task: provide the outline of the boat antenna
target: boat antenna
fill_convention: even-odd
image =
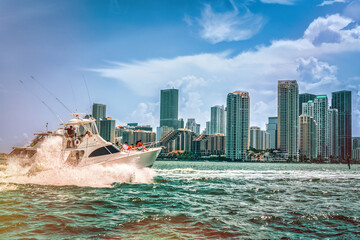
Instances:
[[[46,101],[44,101],[37,95],[33,92],[28,89],[22,80],[19,80],[20,83],[23,84],[26,89],[27,90],[35,96],[38,100],[42,102],[49,111],[54,115],[55,115],[58,120],[62,123],[64,123],[60,117],[60,116],[55,113],[50,107],[49,105],[44,102]]]
[[[89,111],[90,112],[91,111],[92,103],[89,91],[87,83],[85,78],[84,75],[82,75],[83,77],[84,82],[86,87],[89,100],[89,108],[90,106]]]
[[[70,83],[70,84],[72,91],[73,97],[75,105],[75,110],[77,113],[77,106],[76,97],[73,85],[70,77],[70,81],[69,79]]]
[[[73,113],[64,103],[51,92],[42,84],[32,76],[29,76],[43,88],[58,101],[65,109],[71,113]]]

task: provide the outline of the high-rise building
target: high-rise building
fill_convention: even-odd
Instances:
[[[276,149],[277,147],[277,125],[278,121],[277,117],[269,117],[268,120],[268,124],[266,126],[266,130],[269,134],[269,149]]]
[[[329,106],[328,103],[328,99],[326,95],[317,95],[315,99],[314,100],[314,116],[313,116],[316,123],[317,128],[316,132],[317,132],[316,136],[317,142],[317,155],[322,157],[323,158],[329,158],[327,146],[328,148],[328,110]]]
[[[211,107],[211,111],[210,130],[210,134],[220,133],[225,134],[225,110],[224,106],[221,106],[218,105]]]
[[[181,118],[180,117],[179,122],[178,128],[184,128],[184,120],[185,119]]]
[[[303,103],[307,103],[310,100],[314,100],[316,97],[316,95],[307,93],[301,93],[303,94],[299,94],[299,115],[302,115],[303,113],[302,109],[302,105]]]
[[[243,160],[243,161],[247,159],[247,151],[249,147],[249,134],[250,112],[250,98],[248,92],[235,91],[235,92],[227,94],[227,98],[226,135],[226,158],[233,160]]]
[[[197,124],[194,118],[189,118],[187,121],[186,126],[185,128],[190,130],[195,133],[199,135],[200,133],[200,124]]]
[[[210,135],[210,121],[207,121],[206,123],[206,127],[204,131],[204,134],[209,135]]]
[[[338,110],[338,124],[339,150],[339,154],[344,160],[347,156],[351,156],[351,151],[352,129],[352,112],[351,99],[352,101],[351,91],[344,90],[342,91],[332,92],[332,102],[331,107]]]
[[[313,117],[304,114],[299,116],[299,152],[300,158],[306,158],[310,159],[318,157],[317,156],[317,151],[316,130],[316,123]]]
[[[104,104],[94,103],[92,109],[92,115],[96,121],[96,123],[99,133],[100,131],[100,121],[106,119],[106,105]]]
[[[164,89],[166,90],[161,90],[160,109],[160,127],[165,126],[166,126],[170,127],[174,129],[178,129],[179,125],[178,114],[178,89]]]
[[[352,137],[352,147],[353,149],[360,148],[360,137]]]
[[[298,85],[296,80],[279,80],[278,83],[278,142],[277,146],[282,152],[293,158],[298,158],[298,116],[299,111],[298,96]]]
[[[269,149],[270,134],[256,126],[254,126],[250,128],[250,136],[249,147],[251,147],[257,149],[261,149],[266,150],[264,149]]]
[[[328,156],[338,157],[339,153],[338,139],[338,111],[339,110],[330,108],[328,111],[328,139],[327,137],[328,143]]]
[[[315,99],[302,104],[303,110],[303,114],[311,117],[315,120],[316,124],[316,141],[317,157],[328,158],[330,153],[329,144],[330,144],[329,137],[329,128],[328,124],[329,124],[328,118],[329,112],[328,99],[326,95],[317,95]]]
[[[101,120],[100,123],[100,136],[105,140],[110,142],[114,144],[115,142],[115,120],[110,119],[112,118],[108,118],[104,120]]]

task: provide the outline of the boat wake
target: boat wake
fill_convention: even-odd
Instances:
[[[48,185],[55,185],[59,186],[66,185],[70,185],[96,187],[110,187],[114,183],[151,183],[155,174],[154,170],[147,168],[137,168],[136,166],[127,164],[121,164],[109,166],[96,165],[92,165],[81,167],[73,167],[65,164],[63,159],[66,159],[61,150],[62,141],[61,137],[46,139],[37,152],[34,159],[27,161],[26,159],[13,157],[8,160],[8,165],[5,171],[0,172],[0,183],[31,184]]]

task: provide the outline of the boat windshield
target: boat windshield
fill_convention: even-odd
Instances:
[[[91,123],[85,123],[87,124],[80,125],[78,129],[77,130],[77,135],[80,136],[85,136],[85,135],[90,133],[91,134],[97,134],[96,130],[97,129],[93,127]]]

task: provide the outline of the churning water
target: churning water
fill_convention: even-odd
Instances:
[[[131,166],[117,166],[112,168],[96,167],[77,169],[72,168],[41,172],[34,176],[9,176],[9,171],[1,173],[0,182],[0,239],[36,238],[55,239],[83,238],[90,239],[282,239],[353,239],[360,238],[360,165],[353,165],[351,171],[344,165],[237,163],[181,162],[156,162],[153,169],[137,169]]]

